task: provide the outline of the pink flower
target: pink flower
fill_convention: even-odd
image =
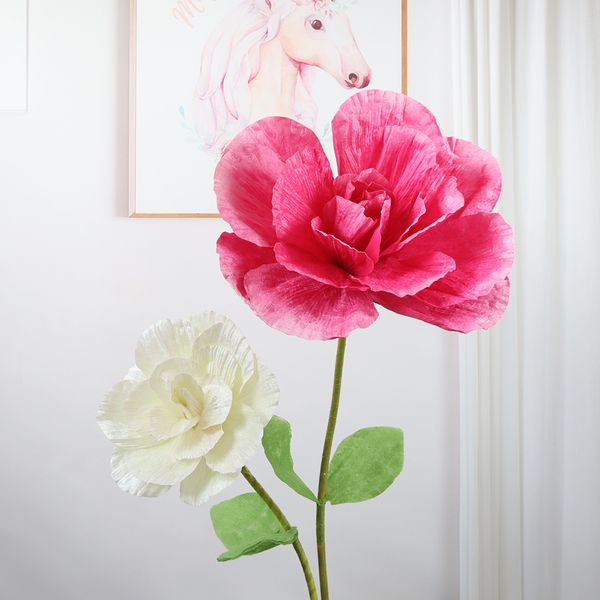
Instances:
[[[509,298],[509,276],[514,254],[512,230],[500,215],[492,212],[501,191],[501,173],[496,160],[489,153],[468,142],[442,136],[433,114],[415,100],[394,92],[368,91],[356,94],[343,105],[332,122],[339,176],[334,177],[328,160],[314,132],[287,118],[267,118],[248,127],[228,146],[216,170],[215,187],[220,212],[235,232],[221,234],[218,244],[222,272],[260,318],[280,331],[310,339],[329,339],[347,336],[353,329],[369,327],[378,316],[375,304],[447,329],[465,332],[492,327],[503,314]]]

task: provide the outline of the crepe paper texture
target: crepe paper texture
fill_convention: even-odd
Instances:
[[[248,493],[218,504],[211,509],[211,518],[215,532],[228,551],[218,557],[218,562],[226,562],[245,556],[258,554],[278,546],[292,544],[297,540],[298,532],[296,528],[284,530],[276,517],[264,501],[255,493]]]
[[[402,470],[404,459],[404,442],[403,433],[400,429],[385,427],[374,427],[360,430],[341,442],[336,451],[331,463],[327,484],[327,500],[333,505],[362,502],[377,497],[390,487]]]
[[[277,477],[300,495],[314,502],[318,502],[316,496],[304,482],[296,473],[294,469],[294,465],[291,453],[291,447],[292,431],[289,422],[275,415],[265,429],[262,442],[265,454],[273,469]]]
[[[336,178],[318,138],[311,130],[290,119],[270,116],[248,127],[228,145],[215,171],[215,188],[220,212],[234,232],[221,235],[217,247],[224,276],[262,320],[274,328],[303,338],[323,340],[346,337],[355,329],[368,327],[378,318],[377,304],[406,316],[417,318],[449,330],[465,332],[492,327],[504,313],[509,299],[509,275],[514,259],[513,231],[500,214],[493,213],[502,187],[500,167],[492,155],[472,143],[442,136],[435,118],[425,106],[402,94],[375,90],[359,92],[343,104],[333,120],[332,129],[338,174]]]
[[[164,494],[174,485],[179,484],[182,501],[194,505],[201,504],[233,483],[246,463],[260,447],[264,427],[270,420],[278,404],[279,390],[274,376],[261,363],[238,328],[227,318],[211,311],[184,320],[164,320],[145,330],[136,349],[136,366],[107,395],[99,410],[98,423],[114,446],[112,462],[113,478],[123,490],[135,495],[154,497]]]

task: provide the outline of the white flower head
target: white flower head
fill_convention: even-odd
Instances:
[[[112,474],[121,489],[134,495],[152,497],[160,496],[179,483],[181,498],[189,504],[200,505],[232,483],[248,460],[260,447],[263,430],[273,415],[278,403],[279,391],[274,375],[262,365],[241,333],[229,319],[212,312],[208,312],[185,320],[162,320],[143,333],[136,349],[136,366],[109,392],[101,405],[97,419],[102,430],[113,443]]]

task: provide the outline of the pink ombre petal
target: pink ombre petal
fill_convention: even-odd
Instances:
[[[502,187],[502,176],[498,161],[488,152],[470,142],[453,138],[448,138],[449,145],[458,158],[455,162],[455,169],[454,174],[458,181],[458,188],[465,198],[465,206],[463,214],[467,215],[482,212],[491,212],[497,203]]]
[[[223,233],[220,237],[217,243],[217,249],[220,259],[220,264],[222,272],[225,278],[238,292],[243,297],[247,300],[247,296],[244,284],[244,278],[248,272],[265,264],[270,264],[275,262],[275,256],[272,248],[264,248],[242,239],[231,233]]]
[[[273,220],[278,240],[311,250],[314,246],[314,236],[312,235],[311,222],[321,211],[323,207],[333,196],[333,176],[329,162],[320,144],[316,147],[308,147],[299,151],[288,159],[273,189]]]
[[[419,294],[419,298],[429,304],[445,308],[468,300],[475,300],[488,294],[498,282],[502,281],[509,275],[514,259],[514,245],[512,229],[498,213],[478,213],[478,214],[448,219],[416,238],[405,247],[406,251],[418,254],[433,250],[445,253],[456,261],[456,269]]]
[[[455,177],[443,177],[425,198],[419,199],[423,204],[417,204],[422,212],[403,237],[385,248],[381,255],[388,255],[396,252],[416,237],[439,224],[452,215],[457,213],[464,205],[464,198],[458,189]]]
[[[338,163],[339,174],[356,173],[374,167],[384,149],[382,144],[384,131],[389,126],[400,126],[417,130],[430,139],[434,146],[444,153],[448,151],[447,143],[441,133],[434,116],[426,107],[411,98],[395,92],[376,90],[368,90],[354,95],[341,106],[332,123],[334,142],[334,147]]]
[[[313,254],[309,253],[304,250],[282,243],[277,243],[274,249],[277,262],[290,271],[303,275],[322,283],[340,288],[350,288],[359,289],[364,291],[369,289],[354,277],[342,269],[336,264],[324,252],[321,254]]]
[[[373,168],[369,168],[361,172],[357,175],[352,173],[348,173],[337,177],[334,183],[334,190],[336,194],[347,198],[351,198],[356,189],[360,187],[364,189],[376,189],[391,190],[390,184],[385,177],[384,177]]]
[[[432,252],[425,255],[404,257],[399,253],[382,259],[371,274],[360,278],[373,292],[387,292],[400,297],[413,295],[427,288],[455,269],[455,263],[452,258],[440,252]]]
[[[288,334],[311,340],[327,340],[348,336],[353,330],[370,326],[377,319],[378,314],[372,301],[367,293],[354,290],[335,288],[291,272],[279,265],[266,265],[248,273],[245,283],[248,292],[250,305],[257,315],[269,325]]]
[[[338,265],[345,271],[359,278],[372,272],[375,264],[372,258],[364,251],[360,251],[339,239],[335,236],[316,229],[314,233],[316,237],[332,263]]]
[[[350,200],[336,195],[334,198],[327,202],[322,211],[321,216],[313,220],[312,229],[318,229],[335,234],[341,240],[355,247],[366,245],[377,225],[375,220],[366,216],[364,207]]]
[[[289,157],[305,148],[320,148],[320,143],[314,132],[293,120],[280,117],[270,117],[257,122],[244,129],[227,147],[215,171],[215,189],[220,214],[232,227],[235,233],[240,237],[261,246],[273,246],[276,240],[275,230],[273,226],[272,203],[273,188]]]
[[[383,146],[373,166],[389,181],[397,201],[404,204],[412,200],[421,193],[428,190],[422,188],[433,183],[431,171],[438,166],[437,156],[438,152],[436,147],[429,138],[418,130],[397,126],[390,126],[383,130],[382,142]]]
[[[442,308],[428,304],[415,297],[399,298],[390,294],[381,293],[373,295],[374,301],[394,312],[424,321],[450,331],[466,333],[482,329],[488,329],[497,324],[504,314],[509,301],[510,289],[509,279],[505,279],[495,285],[489,293],[474,300],[467,300],[447,308]]]

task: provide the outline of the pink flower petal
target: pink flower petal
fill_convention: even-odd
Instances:
[[[274,247],[277,263],[283,266],[290,271],[306,276],[319,282],[340,288],[348,288],[359,289],[364,291],[369,288],[363,284],[357,279],[341,268],[326,255],[324,251],[319,254],[314,254],[284,243],[279,243]]]
[[[402,237],[385,248],[381,255],[388,255],[396,252],[416,237],[440,223],[464,207],[464,199],[457,187],[456,177],[449,177],[441,176],[439,181],[435,183],[429,191],[417,204],[420,208],[420,213],[414,223]]]
[[[288,159],[273,189],[273,219],[278,241],[290,243],[297,247],[309,249],[313,248],[315,244],[314,237],[312,233],[311,222],[320,212],[325,204],[333,197],[333,176],[329,162],[320,144],[315,147],[308,147],[299,151]]]
[[[293,120],[279,117],[270,117],[257,122],[244,129],[227,147],[216,169],[215,176],[215,189],[220,213],[239,237],[262,246],[273,246],[276,240],[272,212],[272,198],[273,188],[289,157],[305,148],[320,148],[320,142],[312,131]]]
[[[249,303],[258,316],[271,326],[286,333],[307,339],[324,340],[346,337],[355,329],[368,327],[376,320],[378,313],[367,293],[354,290],[335,288],[291,272],[278,265],[265,265],[247,274],[245,282],[249,297]]]
[[[225,278],[238,292],[243,297],[247,300],[247,294],[244,285],[244,278],[248,272],[265,264],[271,264],[275,262],[275,256],[272,248],[264,248],[242,239],[236,235],[231,233],[223,233],[220,237],[217,243],[217,251],[220,257],[220,264],[222,272]]]
[[[447,141],[442,136],[434,116],[426,107],[411,98],[395,92],[370,90],[355,94],[343,104],[333,120],[333,127],[334,146],[340,174],[357,173],[375,166],[384,150],[382,144],[385,129],[391,126],[401,126],[420,131],[424,136],[428,137],[437,149],[448,153]]]
[[[488,329],[494,326],[502,317],[508,304],[510,288],[509,280],[505,279],[495,285],[489,293],[474,300],[467,300],[446,308],[431,305],[415,297],[399,298],[393,295],[384,293],[374,294],[373,299],[378,303],[392,311],[403,315],[421,320],[447,330],[468,333],[480,329]]]
[[[365,191],[384,190],[391,192],[391,187],[388,181],[379,173],[374,168],[370,168],[357,174],[359,175],[349,173],[338,176],[334,182],[335,194],[346,198],[359,199]]]
[[[433,252],[419,256],[404,256],[401,252],[382,259],[371,274],[360,278],[362,282],[369,286],[372,291],[377,292],[382,291],[391,293],[399,297],[415,294],[427,288],[455,269],[455,261],[450,257],[440,252]]]
[[[357,249],[364,249],[370,240],[378,222],[373,218],[366,216],[365,207],[360,204],[339,196],[336,196],[324,206],[321,216],[314,219],[312,223],[313,230],[317,229],[334,235],[339,239]]]
[[[314,233],[322,247],[324,248],[329,259],[332,263],[338,265],[345,271],[359,278],[372,272],[375,265],[374,261],[365,251],[361,251],[340,240],[336,236],[324,232],[316,228]]]
[[[467,215],[482,212],[491,212],[497,203],[502,187],[502,177],[500,167],[497,161],[491,154],[474,144],[460,139],[448,138],[451,149],[458,157],[454,173],[458,181],[458,188],[465,198],[465,207],[463,214]]]
[[[454,305],[467,300],[475,300],[488,294],[496,284],[508,276],[514,260],[514,246],[512,229],[498,213],[480,213],[464,217],[450,218],[417,237],[405,247],[406,251],[418,254],[430,251],[440,251],[450,256],[456,261],[456,269],[424,291],[419,293],[419,298],[429,304],[442,307]]]

